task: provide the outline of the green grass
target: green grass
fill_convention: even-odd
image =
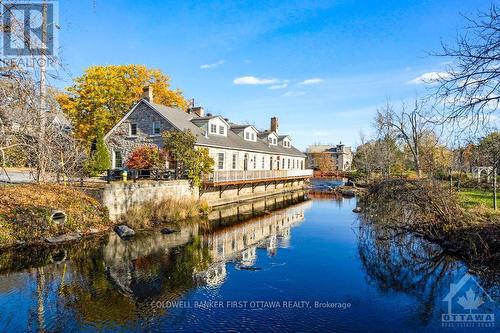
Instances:
[[[491,190],[477,189],[464,189],[459,192],[459,197],[461,205],[465,208],[473,208],[478,206],[483,205],[488,208],[493,208],[493,194]],[[497,192],[497,203],[500,204],[500,196]]]

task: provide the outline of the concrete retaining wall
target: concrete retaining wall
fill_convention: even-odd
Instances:
[[[183,198],[196,200],[199,196],[198,189],[191,187],[189,181],[185,180],[178,180],[174,181],[141,181],[136,183],[130,182],[125,183],[121,182],[107,184],[100,194],[100,201],[109,209],[110,220],[115,220],[121,215],[125,213],[134,206],[151,201],[160,201],[169,198],[183,199]]]
[[[270,185],[266,189],[265,185],[258,185],[253,188],[250,184],[246,185],[238,192],[238,188],[236,185],[225,188],[223,186],[223,191],[221,196],[219,187],[212,188],[208,191],[202,193],[201,198],[207,201],[210,206],[216,206],[228,204],[267,196],[299,190],[304,188],[305,184],[304,180],[296,181],[285,184]]]

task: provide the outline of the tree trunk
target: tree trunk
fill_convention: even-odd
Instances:
[[[450,168],[450,193],[452,192],[453,186],[453,179],[452,172],[452,168]]]
[[[494,210],[497,210],[497,168],[495,167],[493,171],[493,204]]]
[[[423,177],[422,176],[421,168],[420,166],[420,162],[418,156],[415,156],[414,159],[415,167],[418,179],[419,178]]]

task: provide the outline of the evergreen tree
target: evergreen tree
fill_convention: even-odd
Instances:
[[[98,176],[111,167],[110,155],[104,142],[102,131],[98,129],[94,143],[91,148],[90,157],[87,162],[86,169],[88,174],[92,176]]]

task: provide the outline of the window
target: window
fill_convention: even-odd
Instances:
[[[250,133],[249,132],[245,132],[245,139],[248,140],[250,139]]]
[[[265,156],[262,156],[261,170],[262,169],[266,168],[265,167]]]
[[[238,156],[237,154],[233,154],[232,159],[232,169],[236,169],[237,167],[237,156]]]
[[[277,143],[277,142],[276,138],[273,138],[273,144],[276,145]]]
[[[220,126],[219,129],[219,134],[224,135],[225,133],[225,127],[224,126]]]
[[[156,135],[160,134],[161,133],[160,122],[161,121],[153,121],[153,134]]]
[[[122,168],[123,166],[122,154],[121,151],[114,151],[114,168]]]
[[[285,160],[283,157],[282,162],[282,169],[286,168],[285,167]]]
[[[258,156],[254,155],[253,160],[253,169],[256,169],[257,167],[257,157]]]
[[[224,153],[218,153],[218,169],[221,170],[224,168],[224,157],[225,157]]]
[[[255,139],[255,134],[253,133],[251,133],[251,140],[254,141]]]
[[[213,133],[217,133],[217,128],[216,124],[210,124],[210,132]]]
[[[288,169],[290,169],[290,159],[288,159],[287,166]]]
[[[135,123],[131,123],[130,126],[130,136],[136,136],[137,134],[137,124]]]
[[[304,168],[304,162],[305,161],[301,160],[300,165],[300,169],[303,170]]]
[[[295,160],[294,158],[292,168],[295,169]]]

